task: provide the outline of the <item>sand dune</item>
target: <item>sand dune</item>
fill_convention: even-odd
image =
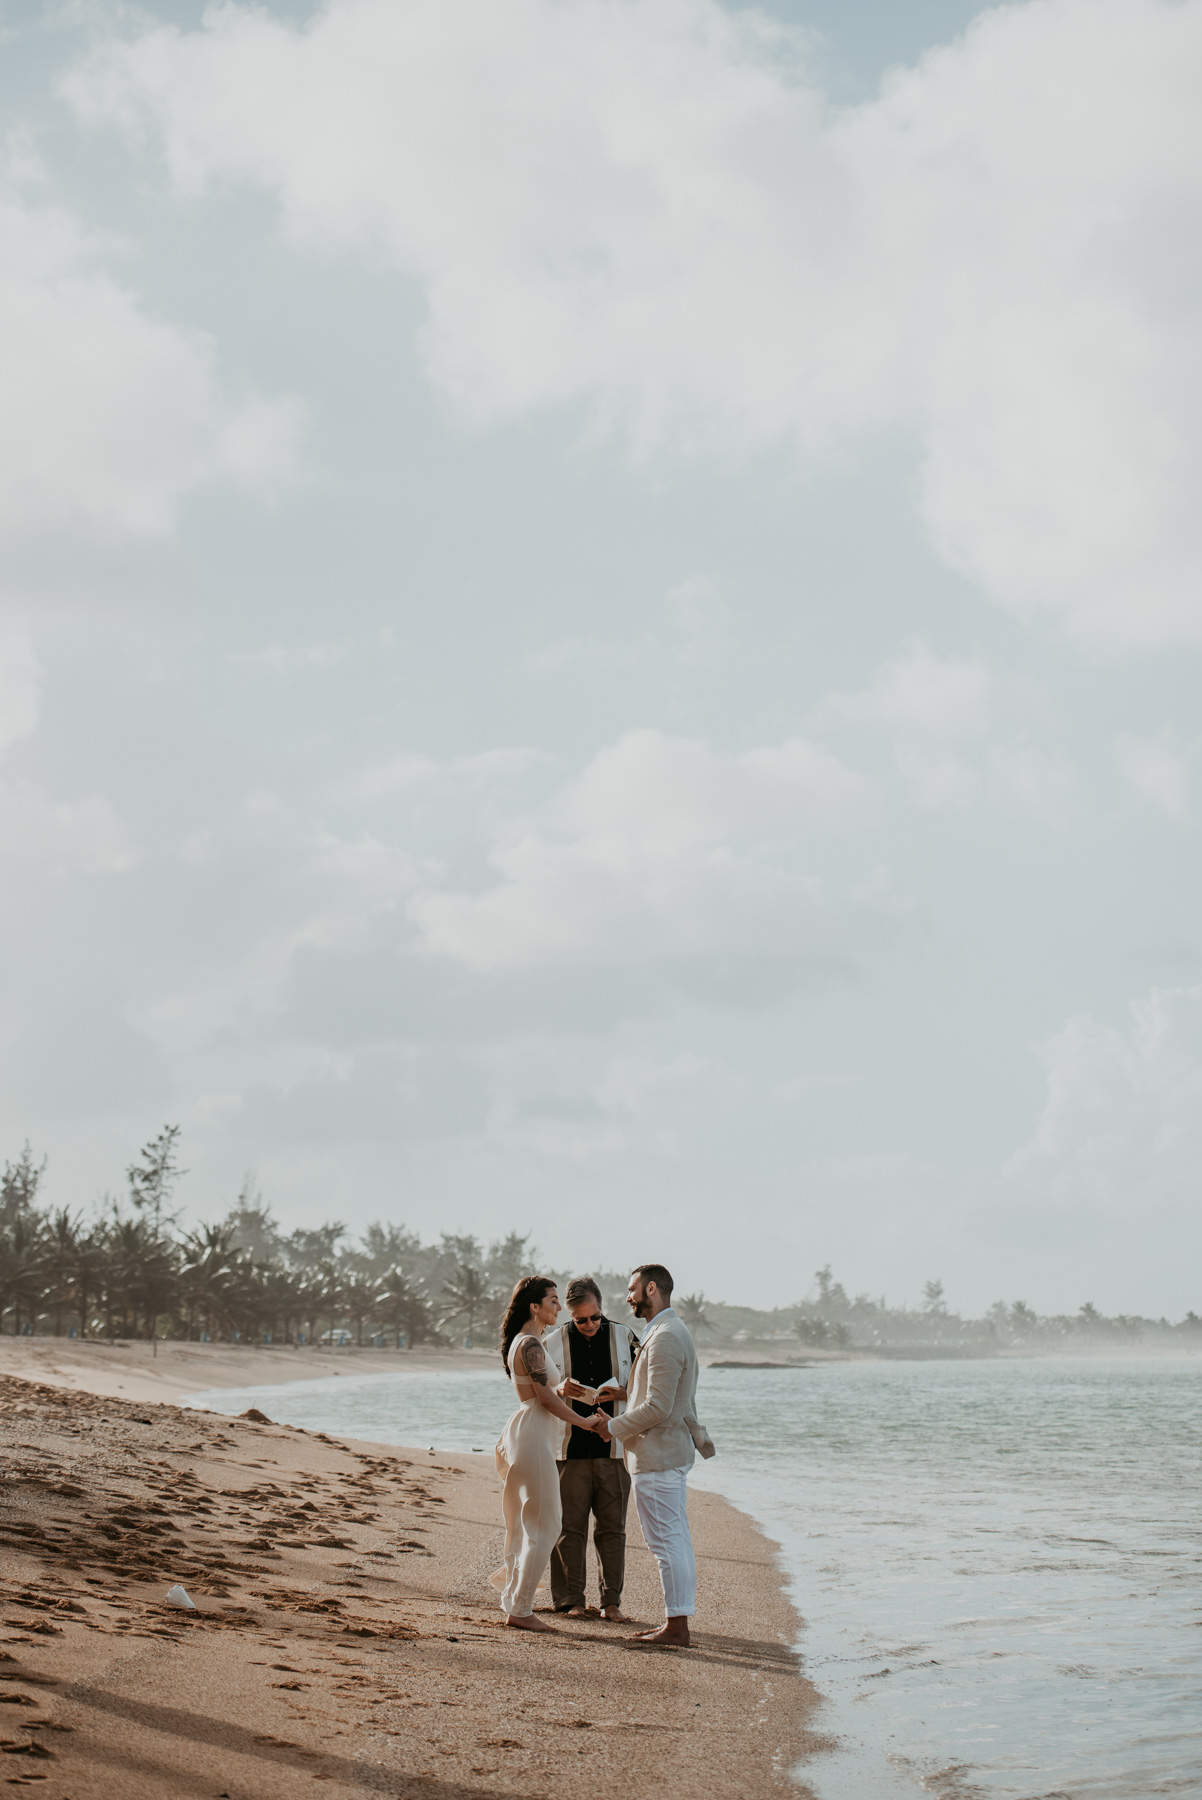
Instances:
[[[500,1560],[498,1484],[489,1458],[386,1451],[313,1433],[0,1376],[0,1436],[5,1448],[0,1528],[0,1780],[62,1800],[264,1800],[385,1794],[431,1800],[576,1790],[597,1779],[632,1800],[663,1796],[754,1796],[803,1792],[785,1773],[818,1740],[806,1733],[813,1700],[790,1650],[797,1622],[780,1588],[772,1547],[741,1514],[710,1494],[691,1497],[704,1594],[692,1653],[641,1650],[601,1620],[564,1621],[560,1637],[536,1639],[504,1629],[488,1579]],[[658,1583],[633,1519],[628,1610],[650,1620],[658,1614]],[[199,1610],[184,1613],[164,1603],[171,1584],[183,1582]]]

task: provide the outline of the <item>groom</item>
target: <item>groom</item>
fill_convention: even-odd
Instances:
[[[636,1267],[630,1278],[626,1299],[637,1317],[649,1322],[629,1384],[629,1404],[621,1417],[599,1419],[595,1428],[600,1436],[618,1441],[625,1451],[642,1533],[658,1564],[665,1601],[665,1625],[638,1635],[637,1641],[676,1647],[690,1646],[688,1621],[696,1606],[696,1568],[686,1508],[686,1479],[698,1449],[704,1458],[715,1455],[715,1447],[696,1415],[695,1401],[698,1367],[693,1338],[670,1304],[674,1279],[663,1265],[647,1264]]]

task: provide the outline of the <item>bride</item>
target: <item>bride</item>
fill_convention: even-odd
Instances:
[[[505,1560],[501,1603],[509,1627],[553,1633],[554,1629],[533,1614],[534,1596],[560,1534],[562,1518],[557,1454],[563,1440],[563,1421],[591,1430],[602,1413],[586,1420],[565,1403],[551,1383],[541,1333],[554,1325],[561,1308],[555,1281],[545,1277],[528,1277],[515,1286],[502,1326],[501,1355],[507,1373],[513,1381],[519,1406],[508,1422],[496,1447],[497,1467],[504,1480]]]

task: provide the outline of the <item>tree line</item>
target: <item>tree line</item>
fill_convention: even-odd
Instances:
[[[0,1333],[314,1344],[330,1340],[402,1346],[491,1341],[515,1282],[532,1272],[555,1275],[563,1286],[572,1273],[543,1267],[529,1236],[515,1232],[486,1244],[473,1236],[444,1233],[430,1244],[403,1225],[375,1222],[354,1242],[341,1222],[284,1232],[249,1177],[228,1214],[215,1223],[184,1230],[175,1191],[186,1172],[179,1164],[180,1127],[166,1124],[127,1168],[123,1192],[105,1194],[90,1214],[41,1203],[46,1166],[27,1145],[0,1177]],[[966,1319],[949,1309],[940,1280],[928,1281],[920,1307],[897,1307],[865,1294],[849,1295],[828,1266],[817,1271],[808,1297],[772,1312],[707,1300],[703,1293],[677,1295],[675,1307],[701,1341],[842,1349],[939,1348],[975,1352],[1202,1339],[1202,1319],[1191,1311],[1178,1323],[1123,1314],[1108,1318],[1087,1301],[1073,1314],[1039,1315],[1022,1300],[996,1302],[981,1319]],[[609,1316],[624,1317],[627,1271],[594,1270]]]
[[[124,1193],[104,1195],[92,1215],[39,1203],[47,1163],[36,1161],[28,1145],[0,1176],[0,1331],[108,1338],[154,1337],[295,1343],[340,1339],[408,1346],[453,1341],[493,1330],[515,1282],[535,1269],[535,1251],[528,1237],[513,1233],[486,1246],[474,1237],[445,1233],[432,1245],[400,1225],[373,1223],[353,1243],[341,1222],[284,1232],[249,1179],[226,1217],[184,1230],[174,1195],[185,1172],[178,1161],[180,1127],[168,1124],[127,1169]]]
[[[702,1312],[697,1334],[724,1342],[754,1341],[813,1348],[976,1354],[1082,1348],[1123,1348],[1139,1343],[1165,1346],[1202,1344],[1202,1317],[1190,1309],[1180,1321],[1122,1313],[1108,1317],[1088,1300],[1072,1312],[1040,1314],[1022,1299],[995,1301],[982,1317],[965,1317],[949,1307],[941,1279],[927,1280],[919,1306],[906,1307],[866,1293],[849,1294],[828,1265],[815,1272],[810,1293],[795,1304],[766,1313],[699,1298]]]

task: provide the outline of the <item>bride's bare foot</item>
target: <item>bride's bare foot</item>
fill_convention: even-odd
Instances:
[[[506,1624],[510,1627],[523,1630],[556,1634],[556,1628],[550,1625],[532,1613],[526,1616],[506,1615]]]
[[[630,1623],[634,1622],[629,1615],[624,1614],[618,1606],[611,1605],[604,1608],[602,1612],[603,1618],[610,1622],[623,1623]]]
[[[691,1646],[687,1617],[674,1617],[668,1619],[663,1626],[657,1629],[637,1634],[631,1641],[660,1646],[684,1648]]]

